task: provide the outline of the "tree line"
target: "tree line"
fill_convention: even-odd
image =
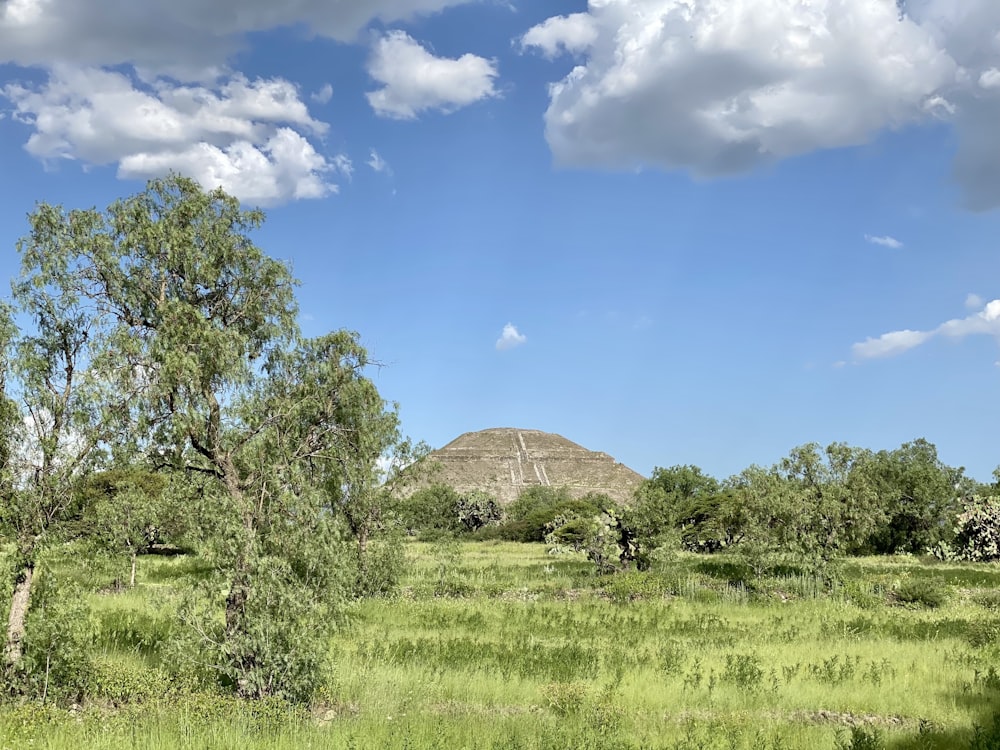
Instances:
[[[1000,560],[1000,468],[992,484],[982,484],[966,476],[964,469],[943,464],[934,444],[919,438],[892,450],[873,451],[836,442],[822,449],[817,443],[799,446],[771,467],[752,466],[722,481],[689,464],[657,469],[640,485],[630,503],[617,504],[608,496],[594,493],[576,499],[565,489],[532,486],[505,510],[481,492],[462,495],[442,484],[418,490],[404,505],[411,530],[428,538],[445,531],[463,531],[479,537],[548,542],[553,550],[584,550],[602,572],[647,567],[654,556],[676,550],[707,554],[732,553],[757,576],[784,563],[813,575],[828,576],[835,561],[851,555],[914,554],[977,561]],[[470,514],[470,504],[481,510]]]

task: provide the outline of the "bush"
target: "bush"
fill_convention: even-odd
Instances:
[[[465,529],[469,531],[473,531],[490,526],[497,526],[502,522],[504,515],[503,509],[496,499],[484,492],[478,491],[473,491],[464,495],[460,496],[454,507],[454,514]]]
[[[318,599],[316,589],[298,579],[287,561],[275,556],[255,559],[248,579],[254,583],[234,628],[227,632],[218,614],[218,582],[205,584],[190,593],[180,610],[181,628],[171,645],[173,658],[167,660],[176,677],[204,687],[221,686],[242,697],[258,700],[267,698],[292,703],[308,704],[330,675],[330,638],[338,623],[339,591],[323,591],[323,599]]]
[[[173,685],[167,673],[151,669],[142,664],[131,661],[104,658],[94,661],[90,684],[89,695],[117,706],[132,703],[140,703],[166,696]]]
[[[396,511],[401,524],[406,533],[422,537],[426,534],[439,537],[442,533],[450,534],[459,531],[461,525],[455,511],[460,498],[459,494],[452,488],[443,484],[436,484],[416,491],[408,498],[399,502]]]
[[[21,695],[50,700],[79,701],[85,693],[91,678],[90,646],[94,639],[95,627],[83,593],[77,586],[61,584],[46,569],[37,569],[26,624],[23,655],[12,675],[10,690]]]
[[[983,498],[976,496],[969,501],[964,511],[957,517],[956,534],[953,546],[961,557],[971,561],[986,562],[1000,559],[1000,497],[991,496]]]
[[[543,542],[551,529],[551,525],[557,517],[594,518],[607,508],[613,507],[614,503],[606,495],[590,494],[578,499],[571,498],[565,489],[555,490],[549,487],[528,488],[514,503],[507,508],[507,521],[496,529],[494,538],[527,543],[536,542]]]
[[[917,578],[908,578],[899,584],[893,592],[896,601],[905,604],[917,605],[929,608],[938,608],[947,602],[947,591],[940,585],[930,580]]]
[[[549,709],[558,716],[568,716],[580,713],[586,703],[589,691],[587,683],[582,682],[557,682],[543,686],[544,698]]]

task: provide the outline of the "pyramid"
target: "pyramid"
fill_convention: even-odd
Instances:
[[[593,492],[605,493],[618,502],[629,503],[635,490],[645,478],[605,453],[591,451],[559,435],[535,430],[511,428],[493,428],[464,434],[429,455],[428,460],[437,463],[426,483],[441,483],[449,485],[459,492],[482,490],[494,496],[503,504],[512,503],[525,489],[535,486],[565,487],[574,498]]]

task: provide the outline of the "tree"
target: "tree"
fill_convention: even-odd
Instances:
[[[156,465],[205,476],[215,483],[220,500],[215,551],[216,566],[228,581],[222,630],[218,635],[217,669],[241,695],[304,698],[314,683],[330,621],[325,608],[338,596],[337,559],[342,529],[319,480],[329,475],[331,465],[359,473],[374,471],[371,451],[358,449],[360,414],[371,415],[381,404],[358,406],[374,389],[364,375],[369,360],[355,333],[339,332],[302,340],[296,327],[295,282],[286,264],[268,257],[248,236],[264,221],[261,211],[247,211],[221,190],[204,192],[191,180],[175,175],[150,182],[144,192],[114,203],[105,211],[64,211],[43,205],[36,214],[45,218],[31,243],[30,253],[73,271],[60,277],[61,291],[72,298],[90,299],[109,319],[103,370],[118,389],[135,395],[111,410],[131,450],[144,452]]]
[[[737,547],[758,577],[774,563],[784,561],[802,566],[816,575],[826,575],[831,562],[871,533],[877,520],[869,511],[874,503],[874,492],[856,480],[852,482],[852,469],[868,455],[863,451],[835,443],[822,450],[815,443],[794,448],[786,458],[768,470],[754,465],[737,476],[732,483],[736,492],[744,538]]]
[[[164,472],[155,472],[138,465],[122,469],[114,469],[94,474],[85,480],[81,489],[85,516],[90,538],[97,546],[113,554],[125,555],[130,564],[129,587],[135,587],[138,555],[164,537],[178,539],[189,526],[190,509],[178,508],[172,496],[169,477]]]
[[[43,205],[31,217],[31,234],[17,243],[21,258],[21,275],[12,285],[17,311],[32,322],[33,330],[17,335],[8,310],[3,311],[0,335],[5,377],[3,402],[5,495],[4,507],[0,511],[0,526],[5,528],[16,544],[15,578],[5,643],[5,668],[12,673],[21,661],[33,581],[40,554],[48,543],[56,538],[72,504],[74,483],[99,456],[101,444],[111,436],[103,406],[128,398],[128,392],[108,389],[107,372],[102,370],[103,343],[103,312],[69,283],[79,273],[79,264],[73,256],[53,251],[75,237],[87,235],[94,226],[84,219],[69,227],[61,223],[57,213]],[[10,440],[16,440],[20,449],[12,449]]]
[[[723,491],[717,480],[703,473],[701,469],[693,465],[679,466],[667,468],[656,467],[651,478],[644,481],[636,491],[636,501],[629,518],[644,547],[651,549],[661,545],[676,531],[680,531],[681,543],[688,551],[713,552],[736,541],[740,532],[731,525],[730,494]]]
[[[435,483],[417,490],[407,497],[398,502],[397,509],[403,529],[409,534],[457,533],[461,528],[455,510],[461,496],[451,487],[445,484]]]
[[[923,438],[904,444],[894,451],[881,451],[871,456],[863,470],[867,482],[875,488],[878,505],[886,520],[869,536],[868,544],[873,551],[884,554],[901,552],[922,553],[941,542],[949,542],[953,531],[953,520],[961,508],[961,492],[964,470],[947,466],[938,458],[935,446]]]

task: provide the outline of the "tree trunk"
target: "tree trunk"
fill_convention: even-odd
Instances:
[[[226,633],[227,639],[239,633],[242,623],[245,607],[249,597],[250,587],[249,577],[245,569],[245,565],[240,564],[233,575],[229,592],[226,599],[225,619],[226,623]]]
[[[7,667],[15,667],[22,657],[26,618],[29,606],[31,589],[34,571],[34,562],[28,562],[16,579],[11,602],[5,649],[5,663]]]
[[[132,550],[131,555],[131,563],[130,584],[130,588],[134,588],[136,583],[137,554],[135,550]]]

